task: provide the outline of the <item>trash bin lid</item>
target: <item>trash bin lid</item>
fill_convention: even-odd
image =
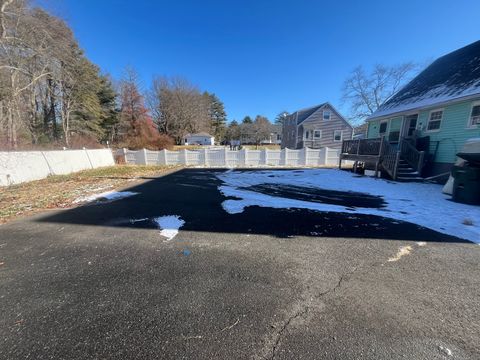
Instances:
[[[457,153],[457,156],[465,160],[474,165],[479,166],[480,166],[480,153],[471,153],[459,152],[461,153]]]

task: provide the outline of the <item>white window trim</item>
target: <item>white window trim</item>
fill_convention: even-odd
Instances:
[[[478,124],[472,124],[472,116],[473,108],[476,106],[480,106],[480,101],[478,101],[472,103],[468,119],[467,124],[467,129],[476,129],[480,128],[480,125]]]
[[[382,136],[388,133],[388,124],[389,120],[381,120],[379,123],[379,127],[378,132],[379,136]],[[384,133],[381,133],[380,131],[382,123],[386,123],[387,125]]]
[[[317,140],[321,140],[322,138],[322,130],[320,129],[314,129],[313,131],[313,135],[312,139],[313,141]],[[319,132],[320,134],[320,136],[319,137],[315,137],[315,132]]]
[[[429,112],[427,120],[425,132],[428,133],[435,133],[441,131],[442,124],[443,122],[444,112],[444,108],[437,108],[439,109],[434,109]],[[435,112],[439,112],[440,111],[442,112],[442,116],[440,120],[440,125],[438,129],[428,130],[430,129],[428,129],[431,117],[431,114]],[[434,120],[437,121],[439,120]]]
[[[343,140],[343,130],[334,130],[333,141],[336,142],[342,142]],[[338,132],[340,132],[340,140],[336,140],[335,138],[336,136],[334,135]]]
[[[329,110],[323,110],[322,113],[322,119],[325,121],[330,121],[331,119],[332,112]],[[325,119],[325,112],[328,112],[329,116],[329,118],[327,119]]]

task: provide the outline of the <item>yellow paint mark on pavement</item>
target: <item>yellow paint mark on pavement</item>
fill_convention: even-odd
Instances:
[[[388,259],[388,262],[395,262],[399,260],[404,256],[410,254],[413,249],[412,246],[408,245],[409,246],[405,246],[401,247],[395,256]]]

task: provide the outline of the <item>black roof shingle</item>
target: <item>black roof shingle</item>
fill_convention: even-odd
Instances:
[[[439,58],[430,65],[393,96],[382,105],[379,108],[369,119],[381,117],[401,112],[434,105],[473,95],[480,95],[480,40],[476,42],[452,52]]]

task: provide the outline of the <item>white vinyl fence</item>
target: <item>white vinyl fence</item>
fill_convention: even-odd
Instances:
[[[285,149],[279,150],[250,150],[244,149],[237,151],[225,149],[211,149],[207,148],[199,150],[190,150],[170,151],[166,150],[158,151],[143,150],[133,151],[122,149],[118,150],[117,155],[124,156],[127,164],[150,165],[178,165],[212,167],[256,167],[281,166],[290,167],[313,166],[338,166],[340,149],[323,148],[319,149],[312,149],[306,148],[298,150]]]
[[[0,152],[0,186],[6,186],[45,178],[50,175],[60,175],[69,174],[78,171],[114,165],[114,159],[111,149],[96,149],[90,150],[84,149],[82,150],[37,151]]]

